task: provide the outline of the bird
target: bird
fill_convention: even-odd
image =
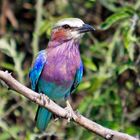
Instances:
[[[79,49],[80,41],[85,32],[92,32],[96,29],[94,27],[88,24],[85,24],[81,19],[77,18],[66,18],[58,21],[52,28],[50,39],[46,48],[46,49],[40,51],[34,61],[29,73],[29,77],[31,82],[31,87],[33,91],[47,95],[50,99],[54,101],[58,101],[65,100],[66,102],[67,107],[71,112],[72,108],[68,100],[70,96],[76,89],[80,83],[82,79],[83,75],[83,64],[81,58]],[[43,107],[39,106],[37,110],[37,111],[35,119],[37,128],[41,131],[45,131],[52,116],[52,113],[47,109]]]

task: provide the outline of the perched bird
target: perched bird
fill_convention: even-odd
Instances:
[[[36,92],[45,94],[51,99],[55,101],[65,99],[63,100],[67,100],[71,93],[73,93],[76,88],[79,84],[82,79],[83,71],[83,66],[80,55],[79,49],[79,45],[80,39],[83,35],[85,32],[94,31],[93,27],[89,25],[84,23],[81,19],[75,18],[67,18],[57,22],[52,29],[50,41],[49,40],[48,47],[44,50],[40,51],[35,61],[34,61],[32,69],[30,71],[29,75],[31,83],[32,90],[36,91]],[[46,128],[51,118],[52,114],[52,113],[45,108],[39,106],[37,112],[35,120],[36,120],[36,124],[39,129],[39,130],[44,131]],[[66,101],[68,108],[72,109],[68,101]]]

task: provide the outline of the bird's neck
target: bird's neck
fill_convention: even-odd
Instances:
[[[78,53],[79,55],[79,40],[70,39],[72,40],[68,40],[64,42],[60,42],[53,40],[55,41],[51,41],[49,42],[47,50],[49,51],[53,51],[58,54],[73,53]]]
[[[55,48],[63,45],[70,46],[74,46],[79,47],[79,40],[72,39],[68,39],[66,40],[50,40],[48,44],[48,48]]]

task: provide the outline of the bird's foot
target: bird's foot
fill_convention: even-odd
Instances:
[[[67,107],[65,109],[67,113],[66,116],[66,118],[68,118],[67,120],[68,124],[73,117],[73,110],[71,108]]]
[[[44,106],[46,103],[46,98],[49,104],[50,100],[45,94],[42,93],[41,92],[39,97],[41,101],[42,99]]]
[[[67,101],[66,100],[67,107],[65,109],[67,113],[66,116],[68,119],[67,121],[70,122],[71,119],[73,119],[74,112],[69,102]]]

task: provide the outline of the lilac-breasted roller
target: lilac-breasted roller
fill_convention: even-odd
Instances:
[[[84,23],[81,19],[75,18],[67,18],[57,22],[52,29],[50,41],[49,40],[48,47],[44,50],[40,51],[38,55],[33,64],[33,66],[31,70],[30,71],[29,75],[31,82],[31,86],[34,91],[45,94],[51,99],[55,101],[64,99],[67,100],[71,93],[75,92],[74,91],[77,87],[82,79],[83,71],[83,66],[80,55],[79,49],[79,45],[80,39],[86,31],[87,32],[92,31],[95,29],[93,27],[89,25]],[[51,118],[52,114],[52,113],[45,108],[39,106],[37,112],[36,116],[35,118],[37,127],[42,131],[44,131],[48,124]],[[68,107],[70,107],[70,103],[66,102]]]

